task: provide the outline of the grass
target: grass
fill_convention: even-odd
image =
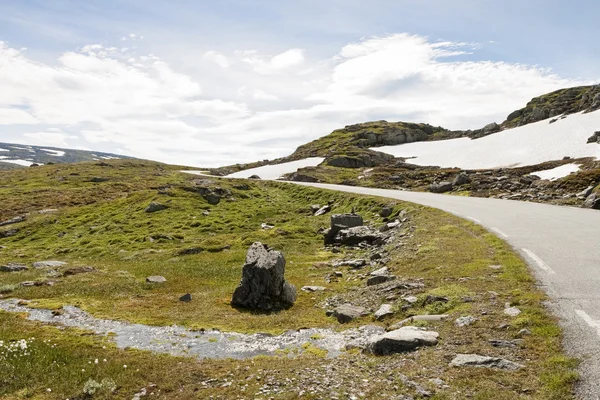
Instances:
[[[31,212],[26,222],[10,226],[20,230],[15,236],[0,239],[0,265],[9,262],[29,263],[44,259],[61,259],[73,266],[94,266],[98,272],[60,278],[54,286],[20,287],[19,281],[48,279],[42,269],[0,274],[2,296],[29,299],[33,306],[53,309],[66,304],[77,305],[99,317],[158,325],[177,324],[193,328],[216,328],[229,331],[278,333],[303,327],[343,328],[317,305],[328,297],[351,292],[364,284],[359,278],[324,284],[327,268],[321,263],[343,256],[323,250],[319,229],[328,225],[329,216],[312,217],[308,206],[331,202],[335,213],[355,210],[377,225],[382,222],[376,213],[391,200],[349,195],[275,182],[209,180],[179,173],[179,167],[124,159],[103,164],[65,165],[1,172],[0,200],[2,220]],[[389,398],[400,393],[414,394],[414,389],[387,377],[402,374],[437,392],[433,398],[570,399],[577,363],[561,354],[561,329],[543,306],[544,298],[523,261],[507,244],[475,224],[429,208],[394,201],[396,210],[405,209],[411,219],[403,240],[391,247],[390,271],[402,279],[423,279],[425,286],[413,308],[403,308],[401,299],[394,301],[395,316],[384,322],[374,322],[368,316],[345,327],[376,323],[386,325],[416,314],[449,313],[450,320],[426,324],[440,333],[441,340],[437,347],[380,359],[351,350],[333,361],[317,345],[323,338],[316,334],[303,347],[303,355],[284,352],[277,356],[242,360],[199,360],[117,349],[109,339],[73,329],[61,329],[28,321],[21,316],[0,312],[0,339],[7,343],[32,338],[27,356],[0,358],[0,397],[8,399],[83,399],[84,386],[97,389],[92,398],[129,399],[144,386],[158,398],[260,398],[267,379],[282,390],[263,396],[291,400],[305,389],[304,399],[331,397],[331,382],[339,382],[338,397],[364,392],[366,398]],[[251,243],[258,240],[284,252],[287,261],[286,278],[296,286],[321,285],[329,289],[322,293],[300,293],[293,308],[270,314],[259,314],[233,309],[228,302],[239,280],[246,250]],[[455,353],[473,353],[505,357],[528,366],[516,373],[447,367]],[[512,339],[522,327],[531,331],[522,348],[509,350],[490,347],[487,339]],[[231,191],[218,205],[209,205],[197,191],[198,184]],[[473,327],[459,329],[453,325],[454,318],[471,314],[479,319]],[[524,312],[514,319],[502,314],[505,302],[517,305]],[[143,211],[152,200],[168,205],[166,210],[150,214]],[[437,391],[427,380],[441,377],[451,388]],[[168,281],[157,286],[145,282],[145,276],[164,275]],[[191,293],[194,301],[184,304],[177,300],[183,293]],[[427,303],[427,296],[448,297],[448,301]],[[89,182],[92,176],[108,177],[106,183]],[[57,207],[57,212],[40,214],[35,211]],[[181,255],[182,249],[198,249],[196,254]],[[260,229],[263,222],[276,226],[269,230]],[[489,265],[503,265],[499,271]]]

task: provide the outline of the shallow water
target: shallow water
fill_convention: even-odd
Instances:
[[[29,313],[27,319],[67,327],[73,327],[91,331],[101,335],[109,335],[119,348],[132,348],[179,356],[188,356],[200,358],[221,359],[227,358],[242,359],[262,355],[271,356],[279,354],[301,354],[306,343],[328,352],[328,357],[336,357],[348,348],[364,348],[369,338],[375,335],[385,333],[383,328],[370,325],[338,332],[331,329],[312,328],[286,332],[280,335],[258,334],[244,334],[232,332],[222,332],[215,330],[197,331],[174,325],[159,327],[96,318],[75,306],[64,306],[62,315],[52,315],[52,310],[44,309],[36,309],[18,305],[19,299],[0,300],[0,311]]]

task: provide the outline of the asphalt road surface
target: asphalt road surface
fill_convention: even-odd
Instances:
[[[578,388],[578,396],[583,399],[600,400],[600,211],[517,201],[468,197],[324,184],[293,182],[303,185],[345,192],[379,196],[412,202],[440,209],[475,222],[504,239],[520,252],[528,263],[546,292],[552,300],[551,309],[559,318],[565,333],[564,345],[567,352],[582,361],[580,371],[582,380]]]

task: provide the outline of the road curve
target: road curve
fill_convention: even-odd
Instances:
[[[583,399],[600,400],[600,212],[594,210],[517,201],[469,197],[325,184],[294,182],[301,185],[352,193],[379,196],[412,202],[440,209],[475,222],[501,237],[517,249],[528,263],[546,292],[552,300],[551,308],[559,318],[565,333],[564,345],[567,352],[582,361],[580,371],[582,379],[578,389],[578,396]]]

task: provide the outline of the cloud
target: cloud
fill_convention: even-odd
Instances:
[[[560,88],[589,83],[584,81],[561,78],[547,69],[521,64],[476,60],[482,44],[445,41],[432,41],[425,37],[406,34],[366,38],[342,47],[325,59],[310,59],[304,50],[294,48],[271,57],[254,50],[231,52],[216,48],[187,58],[192,68],[181,70],[164,60],[168,55],[145,54],[140,50],[93,44],[61,54],[54,63],[41,63],[0,41],[0,122],[12,132],[6,136],[17,142],[21,139],[47,146],[77,146],[112,152],[123,151],[130,155],[173,163],[200,166],[216,166],[285,156],[298,146],[348,124],[380,119],[425,122],[454,129],[479,128],[490,122],[503,120],[508,113],[522,106],[534,96]]]
[[[260,56],[253,52],[249,52],[241,53],[247,55],[241,60],[251,66],[253,70],[261,74],[267,75],[272,74],[279,73],[303,63],[305,59],[303,49],[291,49],[272,57]]]
[[[213,62],[219,66],[223,68],[229,68],[230,65],[229,60],[226,56],[216,51],[212,50],[207,52],[206,52],[203,57],[206,60]]]

